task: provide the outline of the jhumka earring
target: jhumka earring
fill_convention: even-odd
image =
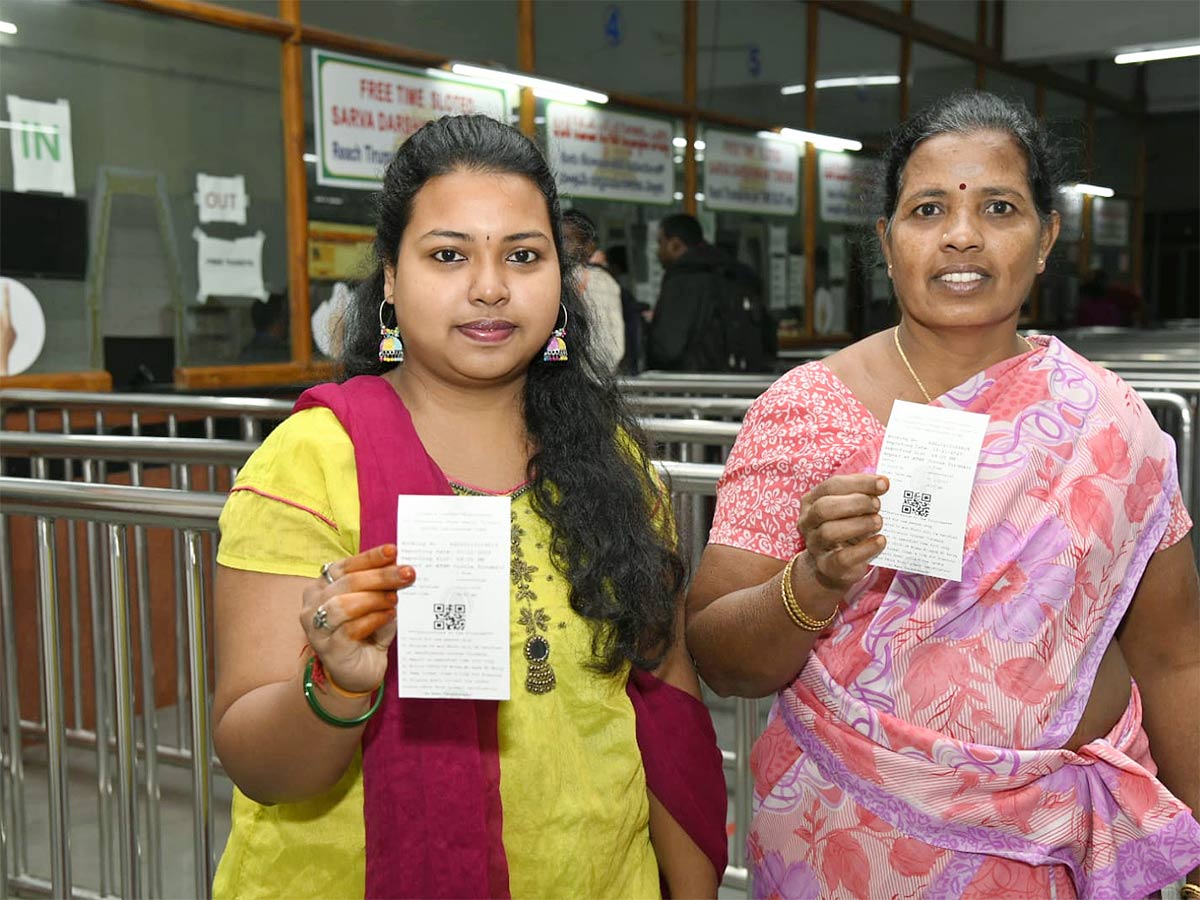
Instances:
[[[381,304],[379,311],[380,331],[382,336],[378,350],[378,357],[380,362],[391,363],[402,363],[404,359],[404,349],[397,323],[395,327],[388,328],[384,321],[384,306],[388,305],[386,298]]]
[[[543,360],[547,362],[565,362],[569,359],[565,338],[567,322],[567,312],[564,304],[560,304],[563,315],[563,325],[553,330],[543,353]]]

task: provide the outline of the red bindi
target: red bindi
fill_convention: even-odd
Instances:
[[[960,183],[959,188],[961,190],[966,190],[966,186],[967,187],[965,183]]]

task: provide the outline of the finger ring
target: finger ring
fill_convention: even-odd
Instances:
[[[328,613],[324,605],[320,605],[312,619],[313,627],[320,630],[328,628]]]
[[[331,561],[322,565],[320,572],[321,577],[329,584],[332,584],[336,581],[331,573],[331,569],[335,562]]]

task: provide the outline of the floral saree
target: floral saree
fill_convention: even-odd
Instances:
[[[933,401],[941,407],[988,414],[990,419],[976,474],[959,583],[876,568],[850,592],[839,620],[821,636],[793,684],[779,694],[768,727],[754,748],[755,816],[748,843],[757,897],[1141,897],[1175,880],[1200,862],[1200,825],[1157,779],[1144,732],[1137,686],[1122,718],[1110,732],[1073,752],[1061,748],[1081,720],[1100,661],[1155,550],[1175,542],[1191,527],[1178,492],[1173,445],[1129,386],[1052,339],[1040,339],[1035,350],[1001,362]],[[833,474],[874,471],[884,429],[827,368],[815,362],[787,374],[752,409],[722,480],[712,541],[783,558],[803,548],[796,526],[801,495]]]

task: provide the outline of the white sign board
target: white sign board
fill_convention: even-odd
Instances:
[[[23,283],[10,278],[0,278],[0,357],[0,376],[17,375],[29,369],[39,358],[44,347],[46,330],[45,316],[38,300],[31,290]]]
[[[799,207],[799,164],[800,148],[795,143],[709,129],[705,135],[705,206],[712,209],[780,215],[795,215]]]
[[[194,198],[198,207],[200,223],[227,222],[246,225],[246,209],[249,203],[249,199],[246,193],[244,176],[240,175],[225,177],[197,173]]]
[[[428,72],[314,49],[312,55],[313,89],[317,180],[318,184],[372,190],[380,188],[383,173],[398,146],[425,123],[445,115],[482,114],[505,122],[508,103],[503,90],[448,77],[433,77]]]
[[[1129,243],[1129,203],[1124,200],[1094,197],[1092,201],[1092,240],[1094,245],[1100,247],[1127,247]]]
[[[596,107],[550,102],[546,107],[547,154],[561,192],[568,196],[654,204],[672,204],[674,194],[673,125],[669,120],[607,111]]]
[[[818,172],[821,219],[827,223],[860,224],[871,221],[871,213],[866,201],[872,187],[874,168],[870,160],[860,158],[848,153],[821,151],[818,155]]]
[[[262,252],[265,236],[260,230],[251,236],[233,240],[211,238],[197,227],[192,234],[197,243],[197,256],[199,287],[197,299],[202,303],[212,296],[254,297],[260,300],[267,300],[268,294],[264,287],[262,273]]]
[[[44,191],[74,197],[75,189],[69,102],[63,98],[51,103],[23,99],[14,95],[7,95],[14,188],[17,192]]]

